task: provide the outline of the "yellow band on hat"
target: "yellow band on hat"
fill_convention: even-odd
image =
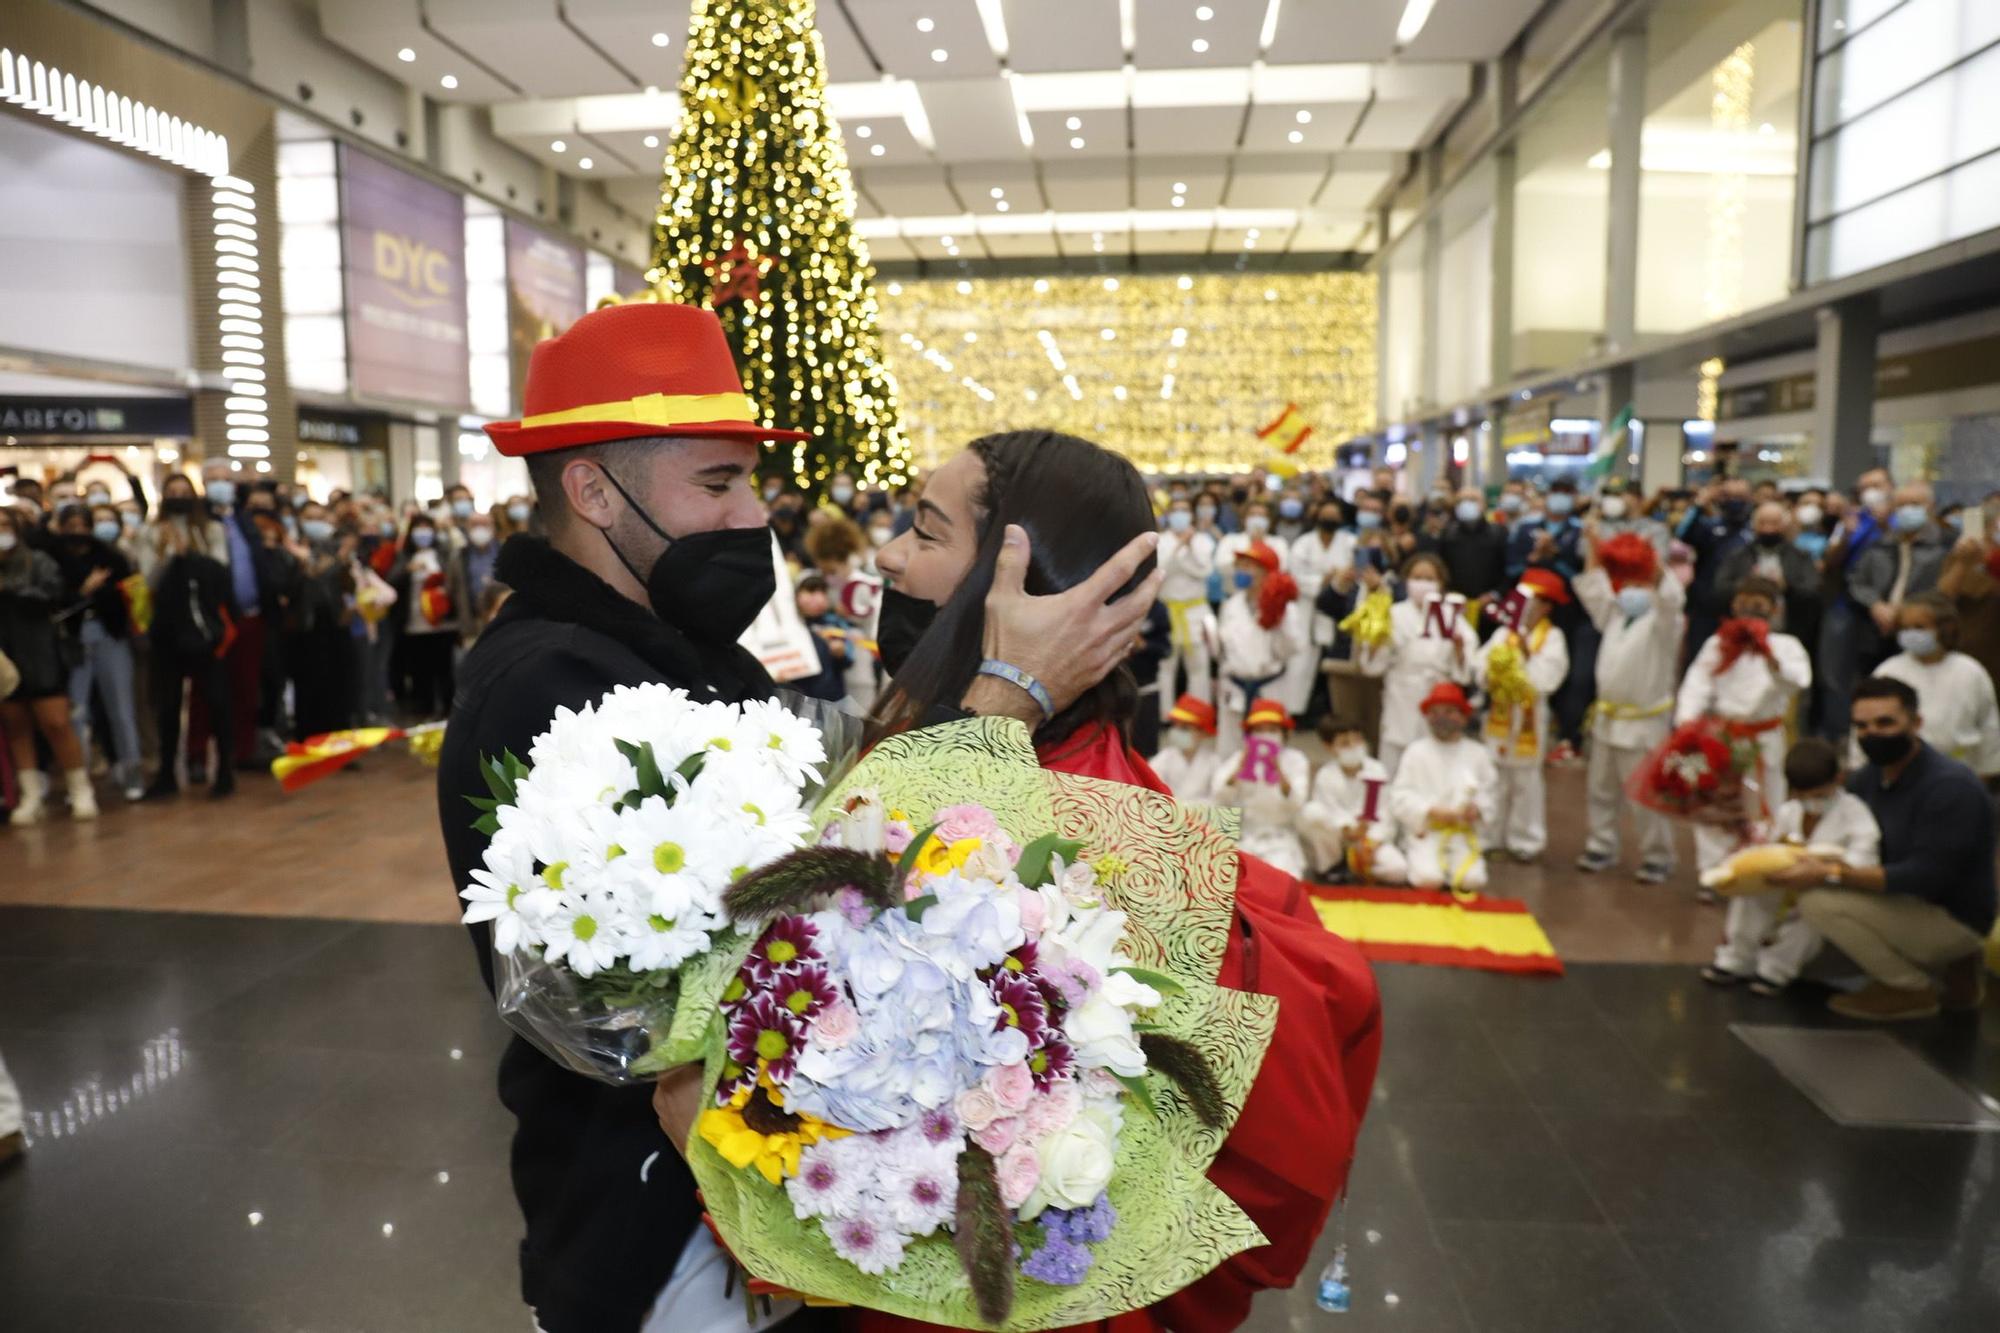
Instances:
[[[524,417],[519,424],[524,428],[581,423],[614,422],[666,427],[696,423],[738,421],[757,424],[748,397],[740,392],[693,395],[670,395],[656,393]]]

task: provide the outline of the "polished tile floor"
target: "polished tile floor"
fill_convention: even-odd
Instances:
[[[491,1091],[502,1031],[478,985],[466,936],[454,927],[0,906],[0,1046],[23,1089],[34,1142],[24,1162],[0,1175],[0,1329],[228,1333],[479,1333],[525,1329],[512,1260],[519,1225],[504,1173],[510,1121]],[[1685,966],[1580,964],[1560,981],[1398,966],[1381,968],[1388,1042],[1345,1222],[1356,1311],[1335,1317],[1313,1309],[1310,1286],[1261,1298],[1251,1328],[1732,1333],[1963,1333],[2000,1328],[2000,1134],[1841,1130],[1726,1030],[1732,1021],[1823,1023],[1818,1006],[1710,991]],[[1913,1028],[1900,1035],[1957,1078],[2000,1095],[2000,1005],[1977,1018]]]

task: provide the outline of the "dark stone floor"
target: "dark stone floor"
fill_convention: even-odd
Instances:
[[[453,927],[0,907],[0,1049],[22,1088],[34,1142],[24,1162],[0,1175],[0,1329],[86,1331],[526,1333],[513,1267],[519,1223],[504,1173],[510,1122],[491,1091],[503,1031],[479,987],[465,935]],[[1710,991],[1684,966],[1596,964],[1551,981],[1425,968],[1383,967],[1387,1049],[1345,1220],[1356,1311],[1337,1317],[1314,1310],[1310,1284],[1262,1298],[1252,1328],[1747,1333],[2000,1329],[2000,1135],[1840,1129],[1726,1030],[1730,1021],[1824,1023],[1818,1005]],[[1967,1084],[2000,1096],[2000,1006],[1976,1018],[1918,1026],[1900,1035]]]

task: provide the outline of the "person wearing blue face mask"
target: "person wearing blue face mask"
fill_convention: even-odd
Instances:
[[[1683,662],[1690,662],[1729,612],[1729,592],[1720,586],[1718,575],[1730,553],[1752,542],[1750,527],[1754,509],[1751,484],[1740,477],[1727,477],[1706,487],[1696,496],[1696,504],[1684,515],[1678,536],[1694,553],[1694,577],[1688,588],[1688,626],[1683,648]]]
[[[1489,598],[1503,587],[1506,561],[1507,535],[1504,529],[1488,521],[1481,492],[1468,486],[1457,493],[1452,520],[1440,539],[1440,549],[1449,569],[1449,590],[1471,599]]]
[[[1828,527],[1828,544],[1820,558],[1824,606],[1816,662],[1814,704],[1816,733],[1829,741],[1841,743],[1849,732],[1851,695],[1868,667],[1881,660],[1888,650],[1871,614],[1852,596],[1851,583],[1868,551],[1889,540],[1893,482],[1888,469],[1877,467],[1861,473],[1852,490],[1854,501]]]
[[[357,535],[340,536],[327,507],[310,500],[298,510],[299,539],[291,548],[299,569],[285,620],[284,659],[294,698],[293,737],[298,740],[355,725],[356,687],[363,656],[351,630],[347,596],[354,583],[354,554],[358,547]]]
[[[1900,608],[1908,598],[1936,588],[1950,545],[1932,517],[1934,499],[1930,484],[1916,480],[1896,487],[1888,520],[1888,540],[1872,544],[1854,564],[1848,583],[1849,595],[1869,616],[1877,636],[1860,662],[1862,670],[1870,669],[1886,657],[1894,642]]]
[[[1969,766],[1992,788],[2000,777],[2000,713],[1993,679],[1978,660],[1958,650],[1962,622],[1955,602],[1939,590],[1910,597],[1899,610],[1897,641],[1900,651],[1877,668],[1875,675],[1903,681],[1918,693],[1921,717],[1920,738],[1931,747]]]
[[[395,613],[399,617],[402,631],[391,667],[391,679],[406,710],[425,720],[441,719],[449,712],[454,691],[453,656],[462,608],[453,604],[444,559],[446,554],[433,519],[420,513],[412,519],[389,582],[398,594]]]
[[[121,526],[109,506],[99,507],[94,524],[86,507],[71,503],[57,513],[57,539],[51,549],[63,574],[75,660],[69,671],[70,718],[86,757],[93,741],[93,693],[102,703],[109,734],[95,738],[114,760],[114,775],[128,800],[137,800],[143,792],[142,760],[137,722],[132,641],[134,629],[121,585],[134,568],[115,543]]]

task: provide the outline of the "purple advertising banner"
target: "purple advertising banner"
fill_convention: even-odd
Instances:
[[[533,227],[510,218],[505,222],[505,238],[513,402],[520,405],[530,352],[537,342],[560,334],[585,312],[585,262],[582,250]]]
[[[340,154],[341,211],[348,353],[352,388],[357,394],[462,408],[470,404],[463,204],[461,196],[390,166],[343,143]]]

